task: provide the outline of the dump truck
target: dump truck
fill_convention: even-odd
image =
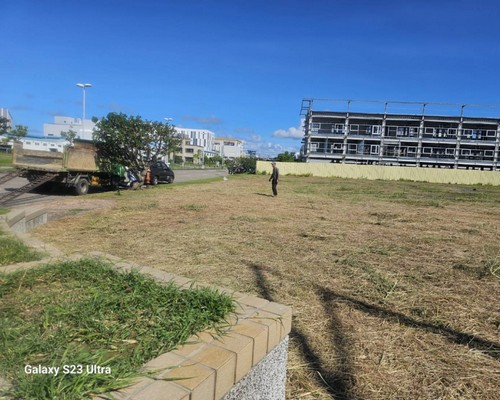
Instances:
[[[96,147],[92,141],[75,140],[70,144],[66,145],[63,152],[24,149],[22,142],[15,142],[13,149],[13,165],[17,170],[4,176],[0,180],[3,183],[17,176],[27,177],[29,183],[14,191],[0,196],[0,204],[5,204],[24,193],[48,183],[61,185],[74,189],[77,195],[83,195],[87,194],[91,186],[105,186],[118,185],[123,178],[116,173],[99,170]]]

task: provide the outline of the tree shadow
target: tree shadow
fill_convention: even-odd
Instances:
[[[372,304],[344,295],[335,292],[329,289],[316,284],[316,289],[326,301],[332,304],[339,302],[347,304],[367,314],[393,322],[398,324],[402,324],[412,328],[419,329],[435,334],[438,334],[444,337],[452,343],[463,345],[480,351],[496,360],[500,360],[500,344],[487,340],[481,338],[475,335],[462,332],[451,328],[443,324],[420,321],[398,312],[388,310],[382,307]]]
[[[466,333],[453,329],[443,324],[420,321],[398,312],[388,310],[380,306],[338,293],[326,287],[315,284],[311,293],[318,297],[328,318],[328,329],[329,337],[325,337],[324,341],[329,341],[337,357],[338,364],[334,371],[327,366],[322,357],[310,344],[310,340],[304,332],[294,324],[290,333],[291,337],[298,346],[299,351],[308,364],[312,366],[318,373],[321,379],[316,380],[319,385],[326,390],[333,399],[353,400],[360,399],[353,393],[356,386],[354,368],[349,350],[352,344],[348,337],[344,333],[345,329],[341,319],[335,311],[336,307],[341,303],[370,315],[396,323],[442,336],[452,343],[461,345],[478,350],[496,360],[500,360],[500,344]],[[257,287],[260,296],[270,301],[276,301],[274,297],[264,271],[283,279],[288,279],[283,274],[254,263],[246,262],[246,264],[254,274]]]
[[[353,394],[355,385],[351,359],[348,349],[350,344],[343,332],[342,321],[334,311],[333,307],[326,302],[322,302],[326,314],[329,314],[329,330],[332,337],[324,339],[329,341],[333,348],[338,360],[338,368],[334,370],[329,369],[319,353],[313,349],[307,336],[303,331],[293,323],[290,335],[292,339],[298,346],[300,352],[307,364],[313,367],[320,377],[315,380],[333,399],[346,400],[355,400],[358,398]],[[270,301],[275,301],[266,278],[263,272],[265,268],[253,263],[246,263],[255,275],[255,279],[260,296]]]

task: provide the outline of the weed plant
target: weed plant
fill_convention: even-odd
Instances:
[[[222,333],[225,319],[234,309],[233,300],[226,295],[209,288],[183,290],[171,283],[161,285],[137,272],[123,273],[116,272],[109,264],[94,258],[40,267],[32,270],[0,275],[0,370],[2,375],[13,384],[6,395],[24,399],[83,399],[128,385],[131,377],[136,376],[145,362],[184,343],[193,334],[208,328],[214,328],[218,333]],[[25,368],[29,365],[59,367],[59,374],[27,374]],[[81,373],[63,374],[63,366],[82,366]],[[93,365],[101,366],[103,373],[88,372],[86,368]]]

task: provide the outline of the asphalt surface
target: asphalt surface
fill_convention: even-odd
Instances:
[[[6,207],[13,207],[25,205],[30,205],[49,200],[60,199],[65,196],[74,196],[74,192],[70,190],[46,191],[34,189],[34,191],[23,194],[7,204]],[[208,179],[216,177],[221,177],[221,179],[228,174],[227,169],[202,169],[200,170],[175,170],[175,180],[173,184],[190,181]],[[17,177],[0,185],[0,196],[17,189],[28,183],[27,179],[19,177]],[[0,171],[0,178],[8,172]]]

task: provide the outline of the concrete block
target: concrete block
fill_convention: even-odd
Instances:
[[[250,337],[231,332],[217,339],[213,343],[213,345],[236,353],[236,360],[235,381],[239,381],[243,376],[249,372],[252,366],[253,356],[253,341]]]

